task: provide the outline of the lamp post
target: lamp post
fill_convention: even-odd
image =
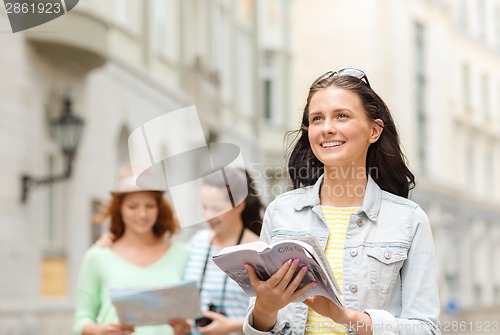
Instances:
[[[66,95],[63,101],[63,110],[61,115],[56,119],[51,121],[51,126],[53,130],[55,139],[59,144],[65,159],[65,170],[63,174],[54,176],[40,177],[33,177],[24,173],[21,178],[22,185],[21,196],[21,202],[26,203],[31,187],[45,184],[49,184],[71,178],[73,161],[83,132],[84,122],[81,118],[73,114],[72,107],[72,100],[70,96]]]

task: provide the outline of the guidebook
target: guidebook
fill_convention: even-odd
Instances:
[[[173,285],[151,288],[130,288],[110,289],[109,294],[113,304],[115,307],[120,321],[137,326],[154,325],[163,325],[168,324],[169,320],[173,318],[195,319],[203,315],[200,306],[199,290],[195,281],[184,281]]]
[[[279,240],[269,245],[261,241],[247,243],[224,248],[212,258],[216,265],[225,272],[232,280],[236,281],[248,296],[256,295],[250,284],[246,269],[244,267],[245,262],[252,265],[261,280],[268,280],[287,260],[300,258],[301,263],[299,267],[307,266],[309,270],[299,286],[299,289],[311,282],[317,282],[316,286],[297,298],[296,301],[304,301],[308,296],[321,295],[327,297],[339,306],[343,307],[343,302],[340,289],[322,248],[316,237],[306,236],[292,239]]]

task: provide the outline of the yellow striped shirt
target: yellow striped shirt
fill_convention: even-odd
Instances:
[[[321,206],[321,208],[330,232],[325,251],[327,258],[341,290],[343,292],[343,257],[345,237],[351,214],[355,213],[360,209],[357,207],[339,207]],[[309,308],[306,325],[305,334],[311,335],[314,334],[347,334],[347,330],[345,326],[336,323],[330,319],[322,316],[318,314]]]

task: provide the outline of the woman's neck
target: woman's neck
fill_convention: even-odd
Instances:
[[[365,166],[361,167],[350,166],[344,167],[325,167],[323,183],[320,192],[320,201],[322,205],[341,207],[358,207],[362,205],[367,183],[367,178]]]
[[[236,245],[238,239],[241,233],[244,228],[243,221],[234,224],[231,229],[227,229],[223,231],[219,231],[215,233],[212,239],[212,244],[216,246],[223,247],[231,246]]]
[[[148,247],[154,246],[163,242],[163,239],[158,237],[152,233],[147,235],[141,235],[137,234],[129,233],[126,231],[123,236],[119,239],[121,243],[126,244],[131,247],[135,247],[139,248],[147,246]]]

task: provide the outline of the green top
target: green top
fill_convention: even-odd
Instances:
[[[124,260],[113,252],[110,248],[100,247],[93,247],[88,250],[81,265],[79,281],[77,287],[75,313],[73,323],[73,334],[81,335],[84,327],[87,323],[105,324],[118,321],[117,313],[109,297],[108,288],[134,288],[162,286],[182,280],[184,269],[189,257],[189,252],[187,247],[181,243],[173,242],[165,254],[158,260],[147,267],[140,267]],[[136,327],[134,335],[166,335],[173,334],[172,328],[168,325],[163,326],[146,326]]]

